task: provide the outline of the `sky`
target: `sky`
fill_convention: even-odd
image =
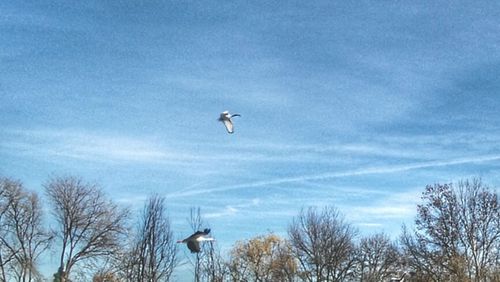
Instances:
[[[220,248],[226,252],[237,241],[272,232],[285,237],[288,225],[301,208],[335,206],[364,235],[383,231],[396,239],[403,223],[411,226],[424,186],[479,177],[492,188],[500,185],[500,4],[495,1],[1,1],[0,10],[0,175],[21,180],[27,188],[43,194],[43,186],[51,177],[73,175],[99,184],[111,199],[138,211],[153,192],[165,197],[174,233],[180,239],[191,233],[187,219],[190,207],[199,207]],[[242,116],[234,119],[235,134],[228,134],[217,118],[224,109]],[[180,252],[183,260],[190,255]]]

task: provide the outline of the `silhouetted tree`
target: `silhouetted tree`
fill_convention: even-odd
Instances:
[[[145,281],[151,282],[164,281],[169,281],[173,271],[177,264],[177,249],[171,228],[170,221],[167,215],[165,202],[164,198],[157,195],[153,195],[147,201],[132,244],[132,249],[123,256],[123,260],[126,261],[125,270],[127,280],[140,282]]]
[[[42,227],[42,209],[37,194],[27,191],[20,182],[14,181],[7,179],[0,179],[1,192],[0,211],[0,250],[6,254],[6,260],[11,277],[18,281],[33,281],[41,279],[41,275],[38,270],[37,265],[38,258],[47,249],[52,238],[51,234]],[[2,265],[2,278],[6,279],[5,271]],[[5,261],[2,257],[1,261]]]
[[[353,276],[355,264],[355,246],[353,240],[357,233],[351,225],[347,223],[335,208],[331,207],[326,207],[320,212],[314,208],[310,208],[301,211],[288,228],[288,232],[293,251],[299,262],[300,271],[299,274],[304,280],[311,281],[344,281],[348,278]]]
[[[201,212],[199,207],[196,208],[192,207],[190,209],[190,214],[187,220],[193,232],[195,232],[202,229],[203,223],[204,225],[203,220],[201,216]],[[202,256],[205,254],[204,250],[206,249],[205,244],[201,244],[201,248],[202,252],[200,253],[196,253],[195,256],[194,260],[190,258],[189,260],[194,267],[194,281],[197,282],[201,281],[201,270],[200,272]]]
[[[114,254],[120,247],[119,241],[120,235],[125,232],[125,223],[129,211],[120,208],[105,197],[101,190],[97,185],[85,183],[79,178],[71,177],[53,178],[44,186],[51,205],[53,214],[58,224],[57,236],[60,240],[61,245],[58,275],[59,279],[63,282],[67,281],[75,264],[82,261],[94,261]]]
[[[207,244],[206,253],[207,251],[206,260],[202,260],[201,273],[201,277],[207,279],[204,281],[220,282],[227,281],[230,276],[230,272],[228,264],[221,253],[220,249],[216,247],[213,241],[209,241]]]
[[[16,186],[17,183],[9,179],[5,178],[1,178],[0,181],[0,238],[5,238],[7,235],[7,231],[5,228],[1,228],[1,226],[4,226],[4,216],[7,212],[11,204],[9,197],[10,191],[14,189],[12,186]],[[8,266],[14,255],[10,249],[6,247],[2,239],[0,242],[0,269],[1,281],[7,281],[6,273],[6,269]]]
[[[428,185],[422,195],[423,204],[418,205],[414,232],[410,231],[404,226],[401,241],[409,261],[419,276],[436,281],[450,280],[457,281],[494,281],[494,277],[500,263],[500,217],[497,193],[492,191],[479,180],[475,179],[471,181],[462,181],[458,183],[458,188],[454,188],[452,184],[436,184],[432,186]]]
[[[213,241],[208,241],[200,243],[201,252],[195,254],[193,259],[190,254],[188,257],[190,264],[192,264],[194,268],[194,282],[205,281],[224,281],[229,275],[229,270],[226,262]],[[193,232],[203,230],[209,226],[204,221],[201,215],[201,211],[199,207],[192,207],[188,218],[187,220]],[[214,231],[212,230],[210,234],[213,235]]]
[[[233,281],[294,281],[297,270],[297,263],[291,251],[291,247],[287,241],[273,234],[265,236],[261,236],[245,241],[236,243],[231,252],[230,269],[231,267],[231,276]]]
[[[370,282],[387,281],[397,273],[400,259],[400,255],[396,246],[386,234],[375,234],[370,236],[361,238],[357,253],[357,261],[358,275],[361,282]]]

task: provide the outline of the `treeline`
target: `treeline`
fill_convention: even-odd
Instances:
[[[202,252],[188,257],[195,281],[490,281],[500,281],[500,217],[497,191],[485,185],[478,179],[451,184],[436,184],[427,186],[423,192],[414,223],[411,228],[403,225],[401,234],[394,240],[382,233],[362,237],[335,207],[315,208],[304,208],[289,222],[286,239],[271,233],[235,243],[229,253],[223,255],[212,241],[202,245]],[[43,185],[48,207],[43,206],[37,193],[28,191],[21,182],[7,178],[0,178],[0,281],[46,281],[39,271],[38,263],[43,255],[57,257],[58,267],[48,281],[149,281],[172,281],[174,269],[180,266],[179,250],[174,238],[167,212],[165,199],[157,195],[149,196],[140,215],[134,215],[126,208],[118,205],[104,195],[100,186],[75,177],[61,177],[51,179]],[[188,221],[194,231],[205,226],[199,209],[191,208]],[[49,211],[56,225],[50,230],[43,219]]]

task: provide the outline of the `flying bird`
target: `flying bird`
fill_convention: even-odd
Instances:
[[[198,231],[193,234],[185,239],[183,240],[178,240],[177,243],[186,243],[189,250],[193,253],[199,253],[201,250],[200,246],[200,242],[205,241],[214,241],[215,239],[211,237],[209,237],[210,229],[207,228],[203,230],[205,231]]]
[[[232,134],[234,132],[233,127],[234,127],[233,125],[232,118],[236,116],[242,116],[239,114],[232,114],[232,115],[227,111],[225,111],[221,113],[219,118],[218,120],[224,123],[225,126],[228,133]]]

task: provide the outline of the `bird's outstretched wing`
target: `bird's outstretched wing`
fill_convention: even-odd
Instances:
[[[231,119],[233,117],[238,116],[238,117],[242,115],[238,114],[232,114],[232,115],[227,111],[225,111],[221,113],[220,116],[218,120],[224,123],[225,126],[228,133],[232,134],[234,131],[233,127],[233,123]]]
[[[188,241],[187,244],[188,249],[193,253],[198,253],[202,250],[200,250],[200,246],[198,242],[194,241]]]
[[[222,121],[224,124],[228,133],[232,134],[234,132],[233,128],[233,124],[230,119],[223,119]]]

